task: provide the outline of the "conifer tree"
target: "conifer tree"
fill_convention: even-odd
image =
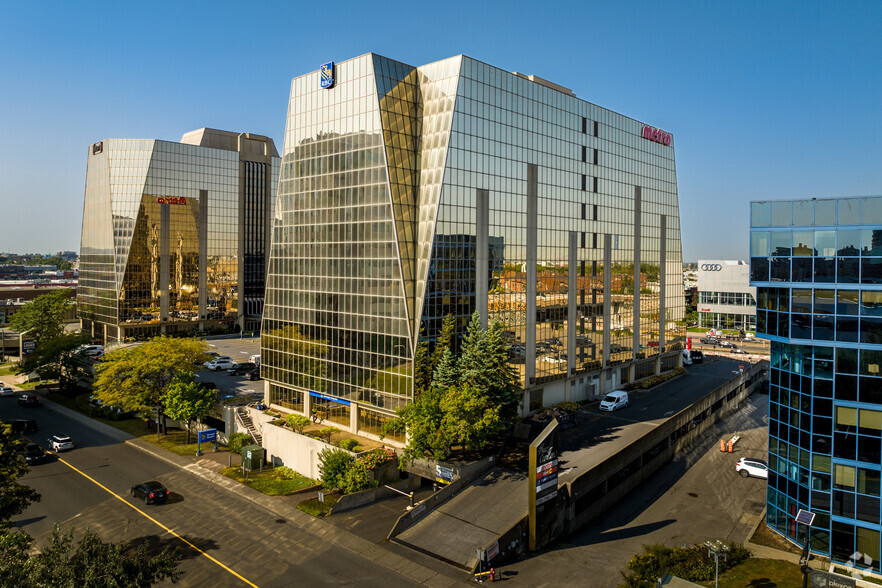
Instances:
[[[432,365],[428,350],[428,342],[423,337],[425,330],[421,327],[420,338],[417,344],[414,356],[414,392],[425,390],[431,387],[432,383],[432,377],[434,369]]]
[[[460,381],[466,381],[478,383],[481,377],[481,372],[485,369],[484,354],[483,349],[484,345],[485,333],[481,327],[479,314],[476,310],[472,316],[463,343],[461,353],[457,366],[460,377]]]
[[[441,331],[437,339],[436,344],[431,359],[431,373],[434,374],[443,355],[445,349],[450,349],[451,352],[455,352],[454,345],[455,338],[456,318],[449,314],[444,317]]]
[[[432,381],[432,385],[442,390],[446,390],[451,387],[456,385],[459,381],[456,365],[456,360],[450,348],[444,350],[440,361],[434,373]]]

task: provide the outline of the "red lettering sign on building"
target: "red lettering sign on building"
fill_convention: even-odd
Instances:
[[[645,125],[643,129],[643,138],[669,146],[672,144],[672,135],[666,132],[648,125]]]
[[[157,197],[156,201],[160,204],[186,205],[186,201],[186,197]]]

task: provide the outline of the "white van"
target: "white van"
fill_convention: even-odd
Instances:
[[[692,363],[691,351],[687,349],[683,349],[685,350],[682,350],[682,361],[684,365],[692,365],[693,361]]]
[[[602,411],[607,411],[612,412],[620,408],[628,407],[629,403],[629,397],[627,392],[623,391],[614,391],[605,396],[598,407]]]
[[[261,362],[261,356],[262,355],[258,354],[257,355],[253,355],[249,357],[249,362],[254,363],[256,367],[257,366],[260,366]]]

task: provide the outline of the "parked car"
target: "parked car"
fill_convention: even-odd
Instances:
[[[36,421],[31,419],[11,419],[5,423],[11,425],[13,433],[22,435],[37,432],[38,428]]]
[[[34,407],[40,405],[40,398],[33,394],[24,394],[19,397],[18,402],[19,406]]]
[[[253,363],[257,366],[259,366],[261,362],[261,357],[260,353],[255,355],[251,355],[249,358],[249,362]]]
[[[703,354],[701,351],[695,350],[694,349],[689,351],[691,351],[691,358],[693,363],[702,363],[703,361]]]
[[[63,435],[54,435],[49,438],[47,442],[50,450],[57,452],[73,449],[74,445],[70,437]]]
[[[23,452],[23,456],[27,465],[33,465],[47,462],[46,461],[46,455],[42,448],[37,443],[31,443],[26,445]]]
[[[555,364],[565,363],[568,360],[565,353],[555,354],[543,356],[540,361]]]
[[[78,348],[77,351],[80,355],[87,357],[95,357],[100,356],[104,354],[104,347],[101,345],[85,345]]]
[[[764,460],[753,458],[742,457],[737,461],[735,468],[738,473],[743,477],[754,477],[766,479],[768,478],[768,465]]]
[[[142,498],[145,504],[156,503],[161,503],[166,501],[169,493],[165,486],[156,480],[143,483],[131,487],[131,496],[135,498]]]
[[[609,351],[611,354],[628,352],[629,354],[632,350],[632,349],[619,344],[611,344],[609,347]]]
[[[11,397],[16,395],[16,391],[11,388],[12,387],[6,386],[0,386],[0,397]]]
[[[254,381],[261,380],[260,371],[259,367],[257,367],[250,371],[246,374],[248,380],[250,381]]]
[[[620,408],[626,408],[629,404],[629,396],[627,392],[623,391],[615,391],[606,395],[599,405],[599,409],[602,411],[607,411],[612,412]]]
[[[526,357],[526,348],[520,345],[510,345],[508,352],[509,356],[514,357],[522,357],[520,358]]]
[[[579,346],[589,346],[593,345],[593,343],[592,339],[586,336],[577,336],[576,339],[576,345]]]
[[[211,371],[217,371],[230,369],[236,365],[231,359],[218,359],[207,363],[205,367]]]
[[[255,363],[249,362],[243,362],[241,363],[237,363],[231,368],[226,371],[230,375],[241,375],[246,373],[250,371],[256,367]]]
[[[228,356],[224,356],[214,355],[207,361],[202,364],[204,367],[208,368],[210,364],[220,361],[227,361],[232,363],[232,358]],[[208,355],[212,355],[210,352]]]

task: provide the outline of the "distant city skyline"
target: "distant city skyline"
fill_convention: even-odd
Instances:
[[[0,43],[3,75],[16,89],[0,96],[0,124],[5,136],[0,148],[0,194],[6,221],[0,233],[0,250],[20,253],[79,249],[87,150],[90,143],[111,138],[154,138],[178,141],[183,133],[203,127],[262,133],[282,147],[290,79],[319,68],[322,63],[371,52],[415,63],[427,63],[462,53],[516,72],[531,73],[572,89],[581,98],[671,133],[676,151],[684,261],[747,258],[749,201],[881,194],[877,162],[882,158],[882,113],[878,108],[882,46],[874,28],[882,19],[882,5],[868,1],[837,5],[798,2],[719,4],[688,2],[668,6],[648,1],[627,3],[563,3],[539,12],[528,2],[465,4],[442,11],[414,9],[411,4],[391,3],[381,10],[344,3],[301,5],[267,2],[254,11],[207,3],[94,6],[53,4],[51,10],[26,4],[8,6]],[[299,22],[296,36],[290,33],[291,22]]]

